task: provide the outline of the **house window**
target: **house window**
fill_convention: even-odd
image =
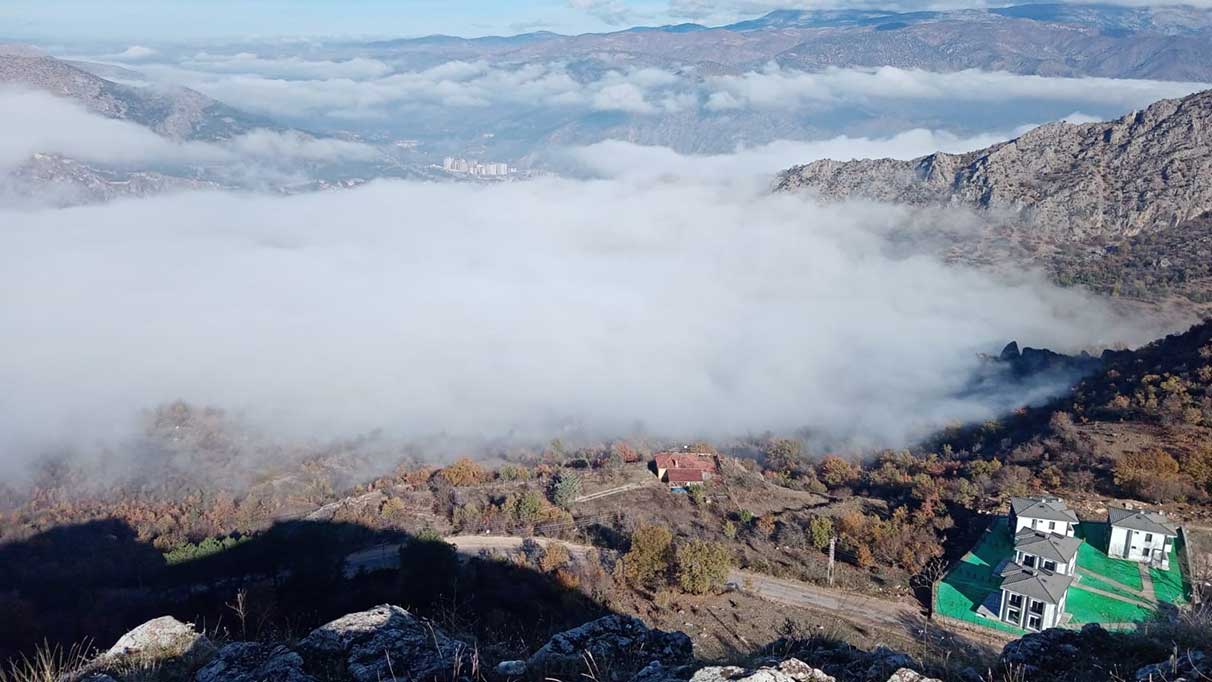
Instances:
[[[1039,616],[1031,616],[1028,620],[1028,629],[1037,630],[1041,630],[1042,620]]]
[[[1144,537],[1144,541],[1147,545],[1148,544],[1152,543],[1153,537],[1154,536],[1150,533],[1146,533]]]
[[[1049,530],[1055,530],[1056,524],[1055,522],[1051,521],[1049,521]]]
[[[1033,529],[1038,527],[1038,520],[1036,519],[1031,519],[1031,526]]]
[[[1023,596],[1016,594],[1010,594],[1009,599],[1009,603],[1011,607],[1021,607],[1023,602]]]
[[[1021,611],[1013,609],[1008,612],[1008,621],[1013,623],[1017,625],[1021,623]]]
[[[1045,570],[1054,571],[1056,570],[1057,566],[1056,562],[1052,561],[1044,561],[1043,567]]]
[[[1033,600],[1030,605],[1029,609],[1030,613],[1042,615],[1045,610],[1045,606],[1043,602]]]
[[[1030,568],[1035,566],[1036,560],[1035,556],[1023,554],[1023,566]]]

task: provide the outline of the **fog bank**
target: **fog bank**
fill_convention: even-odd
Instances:
[[[379,429],[411,439],[431,435],[550,438],[572,429],[605,436],[642,432],[672,437],[703,437],[805,429],[827,439],[869,446],[898,445],[950,421],[985,419],[1022,401],[1021,393],[959,398],[983,351],[995,352],[1009,339],[1063,351],[1145,341],[1158,332],[1144,322],[1122,319],[1079,291],[1057,289],[1030,273],[1011,283],[927,257],[892,253],[881,233],[905,217],[898,209],[860,204],[817,206],[801,196],[770,195],[764,183],[623,173],[617,177],[583,181],[556,179],[486,186],[379,181],[355,190],[286,197],[228,193],[196,193],[67,209],[0,213],[0,433],[0,454],[10,467],[52,442],[89,446],[122,439],[139,411],[173,399],[218,405],[282,433],[332,435]]]

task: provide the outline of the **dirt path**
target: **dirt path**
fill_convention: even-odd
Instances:
[[[924,619],[918,608],[908,604],[835,590],[797,581],[781,579],[749,571],[733,570],[727,578],[730,586],[773,602],[796,607],[816,609],[830,612],[852,622],[883,628],[889,627],[904,628]],[[359,570],[369,571],[397,567],[399,545],[383,545],[351,554],[346,558],[345,575],[355,575]],[[463,555],[475,555],[482,551],[514,551],[520,549],[524,539],[512,536],[467,535],[444,538]],[[575,558],[582,558],[596,547],[561,542]],[[545,538],[533,538],[541,545],[561,541]]]

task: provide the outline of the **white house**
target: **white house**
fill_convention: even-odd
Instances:
[[[1149,511],[1114,508],[1109,508],[1108,513],[1108,521],[1110,528],[1108,556],[1140,562],[1148,562],[1165,569],[1169,569],[1169,556],[1177,535],[1177,528],[1163,513]]]
[[[1079,522],[1075,513],[1067,508],[1065,502],[1056,497],[1045,496],[1036,498],[1028,497],[1011,497],[1010,528],[1011,534],[1016,535],[1024,528],[1066,536],[1073,536]]]
[[[1001,621],[1031,631],[1038,631],[1060,625],[1065,612],[1066,593],[1074,578],[1070,575],[1064,575],[1043,569],[1025,567],[1009,561],[1002,571],[1001,594],[998,617]]]
[[[1077,555],[1082,542],[1079,538],[1033,530],[1029,528],[1023,528],[1014,536],[1014,562],[1025,568],[1038,568],[1064,575],[1071,576],[1075,574]]]

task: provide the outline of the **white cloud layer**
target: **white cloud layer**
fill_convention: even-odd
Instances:
[[[368,119],[389,117],[392,112],[423,107],[578,110],[619,111],[640,115],[698,111],[706,115],[743,111],[824,111],[853,106],[873,107],[894,113],[903,101],[928,104],[1048,101],[1122,109],[1140,108],[1157,99],[1182,96],[1211,86],[1202,83],[1102,78],[1063,78],[970,70],[943,73],[892,67],[870,68],[831,68],[817,73],[784,69],[773,63],[745,74],[704,77],[692,71],[683,73],[657,68],[618,67],[591,78],[577,77],[561,62],[504,66],[481,61],[453,61],[419,71],[392,72],[389,66],[376,60],[318,61],[261,58],[248,52],[230,56],[199,55],[178,65],[143,65],[140,70],[169,82],[184,84],[239,107],[275,116]]]
[[[81,161],[120,166],[169,163],[178,164],[246,165],[250,163],[293,165],[301,161],[370,160],[380,153],[370,145],[342,140],[318,139],[296,132],[258,130],[221,142],[176,141],[163,137],[140,125],[93,114],[72,100],[37,91],[0,88],[0,128],[6,132],[0,139],[0,173],[12,170],[37,153],[62,155]]]
[[[1,452],[10,463],[57,439],[87,443],[124,433],[137,410],[180,398],[224,407],[285,431],[336,434],[379,428],[413,438],[431,434],[552,437],[571,425],[599,434],[650,433],[705,436],[807,427],[821,436],[892,445],[953,419],[983,419],[1027,397],[1025,390],[980,398],[958,397],[978,363],[976,351],[996,351],[1009,339],[1062,350],[1144,340],[1157,331],[1120,319],[1077,291],[1056,289],[1029,275],[1010,283],[928,258],[889,256],[881,230],[905,217],[899,210],[856,204],[826,207],[729,177],[653,180],[623,172],[613,179],[582,181],[552,179],[487,186],[380,181],[356,190],[287,197],[201,193],[59,210],[0,212],[0,411]],[[600,147],[583,156],[608,156],[618,150]],[[666,157],[661,163],[675,173],[682,160]]]

